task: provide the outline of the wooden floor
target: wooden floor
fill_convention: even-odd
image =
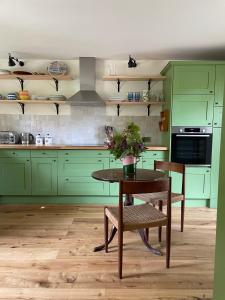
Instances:
[[[168,271],[165,267],[165,256],[157,257],[148,252],[135,232],[126,232],[124,239],[124,280],[117,279],[117,238],[113,243],[108,254],[103,252],[93,253],[93,248],[101,242],[103,237],[103,207],[55,206],[47,206],[41,210],[40,206],[1,206],[0,208],[0,299],[18,299],[40,300],[44,299],[65,300],[86,300],[93,299],[122,300],[145,300],[149,299],[158,300],[183,300],[212,299],[213,276],[216,210],[197,208],[186,209],[185,230],[184,234],[179,232],[179,209],[173,208],[172,244],[172,254],[171,267]],[[156,231],[155,229],[150,231],[152,243],[158,247]],[[165,252],[164,242],[161,246]],[[165,232],[163,232],[163,240],[165,240]]]

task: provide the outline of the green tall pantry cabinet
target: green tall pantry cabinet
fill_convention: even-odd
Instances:
[[[171,149],[171,126],[211,126],[213,131],[212,157],[211,167],[201,166],[198,167],[186,166],[186,198],[189,200],[195,200],[197,204],[205,200],[205,204],[213,207],[217,207],[218,181],[219,166],[220,150],[219,152],[220,144],[222,119],[224,96],[225,74],[225,62],[211,61],[178,61],[171,62],[165,67],[161,73],[167,77],[164,83],[164,95],[167,102],[164,108],[170,110],[169,132],[163,134],[163,139]],[[173,181],[173,190],[178,192],[181,188],[181,181],[177,174],[171,174]]]

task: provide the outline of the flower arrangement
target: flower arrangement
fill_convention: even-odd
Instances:
[[[117,132],[116,131],[108,144],[108,147],[110,151],[110,153],[114,155],[115,159],[122,159],[128,156],[132,156],[136,158],[140,157],[140,155],[145,149],[140,132],[140,127],[132,122],[128,124],[128,126],[121,133]]]

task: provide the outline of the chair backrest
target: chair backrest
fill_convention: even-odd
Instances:
[[[129,195],[136,194],[151,193],[164,192],[168,192],[167,205],[167,214],[169,222],[171,221],[171,177],[169,177],[165,179],[161,179],[153,181],[120,181],[119,190],[119,220],[120,226],[122,226],[123,220],[123,195],[125,194]]]
[[[182,174],[182,194],[185,195],[185,165],[183,164],[173,162],[169,162],[159,161],[155,160],[154,163],[154,170],[157,170],[170,171]]]

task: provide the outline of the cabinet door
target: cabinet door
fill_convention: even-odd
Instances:
[[[43,157],[39,158],[32,158],[32,195],[57,195],[57,158],[54,158]]]
[[[186,198],[189,199],[209,199],[210,197],[210,168],[208,167],[186,167],[185,187],[186,189]]]
[[[18,157],[14,158],[0,158],[0,195],[30,195],[31,193],[31,171],[30,158]]]
[[[211,208],[215,208],[217,207],[218,189],[219,174],[220,160],[220,153],[221,133],[221,128],[213,128],[213,135],[212,154],[211,173],[211,189],[210,206]]]
[[[94,158],[86,157],[80,158],[70,157],[66,158],[60,157],[59,160],[59,166],[58,187],[59,195],[109,195],[109,183],[101,181],[96,180],[91,177],[92,172],[98,170],[105,169],[109,168],[109,158],[100,158],[98,157]]]
[[[222,106],[224,105],[225,87],[225,65],[217,65],[216,68],[216,73],[215,90],[215,100],[214,105],[217,106]]]
[[[214,105],[214,110],[213,123],[213,127],[222,127],[222,119],[223,111],[223,107],[215,106]]]
[[[173,97],[172,116],[172,125],[175,126],[211,126],[213,119],[213,105],[214,97],[206,95],[192,95],[194,96],[186,95],[176,95]]]
[[[215,70],[215,66],[211,65],[184,65],[182,66],[174,66],[174,75],[173,90],[173,94],[193,95],[197,95],[203,94],[207,95],[214,94]]]

